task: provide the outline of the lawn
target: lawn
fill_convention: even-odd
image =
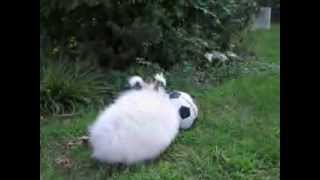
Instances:
[[[228,81],[218,87],[201,90],[194,89],[192,93],[196,95],[200,110],[200,117],[192,129],[181,132],[167,151],[156,161],[150,164],[121,168],[107,166],[96,162],[90,159],[90,150],[84,143],[78,143],[81,136],[85,136],[88,124],[92,122],[97,114],[97,110],[90,108],[84,109],[80,115],[70,118],[53,117],[40,122],[40,141],[41,147],[40,176],[41,180],[63,180],[126,179],[140,180],[161,179],[236,179],[279,179],[280,153],[280,145],[279,141],[280,131],[280,73],[264,73],[246,76]],[[279,25],[274,25],[270,31],[258,31],[251,35],[256,38],[254,48],[261,62],[279,65],[280,59],[280,45]]]

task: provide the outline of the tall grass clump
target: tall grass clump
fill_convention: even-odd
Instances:
[[[47,61],[41,63],[40,72],[40,113],[43,115],[53,114],[57,114],[74,113],[80,105],[99,105],[103,103],[104,97],[108,89],[105,83],[102,75],[98,73],[92,68],[87,65],[83,65],[79,64],[62,62]]]

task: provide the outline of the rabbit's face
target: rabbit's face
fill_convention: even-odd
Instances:
[[[165,93],[165,88],[163,84],[161,84],[163,83],[156,80],[147,80],[144,84],[141,89],[144,89],[149,90],[156,91],[160,93]]]
[[[152,79],[148,79],[145,81],[139,76],[132,76],[129,80],[129,85],[130,89],[137,90],[145,89],[146,90],[152,90],[160,92],[164,92],[165,90],[165,80]]]

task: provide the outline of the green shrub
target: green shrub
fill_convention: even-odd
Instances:
[[[211,50],[218,50],[225,51],[233,48],[233,40],[238,37],[237,33],[242,31],[250,22],[251,17],[256,8],[255,0],[180,0],[176,1],[166,0],[156,0],[152,1],[142,0],[98,0],[94,1],[80,0],[58,1],[40,0],[40,23],[41,31],[45,32],[49,37],[51,52],[66,54],[72,58],[69,59],[83,59],[93,61],[97,61],[101,66],[105,66],[113,69],[121,69],[126,68],[135,63],[137,58],[142,58],[147,61],[159,64],[162,68],[169,69],[178,63],[185,61],[192,61],[196,63],[202,60],[204,52]]]
[[[258,5],[261,6],[268,6],[276,9],[279,8],[280,8],[280,0],[257,0]]]
[[[42,115],[51,114],[58,114],[71,113],[75,112],[80,105],[95,105],[102,104],[106,93],[111,90],[108,89],[103,77],[88,66],[80,66],[79,64],[75,64],[49,61],[45,62],[42,61],[40,71],[40,110]]]

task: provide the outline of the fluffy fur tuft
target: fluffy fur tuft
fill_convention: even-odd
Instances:
[[[93,158],[94,158],[100,161],[111,163],[121,163],[129,165],[135,163],[147,160],[152,160],[158,156],[171,144],[178,132],[179,126],[179,116],[174,106],[170,101],[168,96],[163,89],[159,89],[155,90],[153,84],[147,84],[141,90],[130,90],[123,93],[114,103],[109,106],[99,115],[97,119],[89,128],[89,141],[93,149]]]
[[[141,88],[144,84],[144,83],[143,79],[139,76],[133,76],[129,78],[128,82],[130,87],[140,86]]]

